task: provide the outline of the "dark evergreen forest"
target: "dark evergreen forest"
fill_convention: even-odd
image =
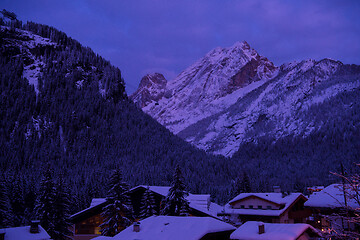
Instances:
[[[257,142],[244,144],[232,158],[210,155],[193,147],[170,132],[134,105],[127,97],[121,71],[88,48],[52,27],[31,22],[24,24],[18,21],[6,22],[0,21],[3,26],[0,33],[0,170],[0,182],[4,182],[3,187],[6,196],[14,215],[22,215],[15,224],[14,220],[10,225],[21,225],[31,220],[40,179],[48,163],[53,167],[55,176],[61,174],[71,193],[71,212],[75,212],[87,207],[93,197],[104,197],[108,189],[106,185],[111,171],[116,167],[122,169],[126,181],[133,187],[139,184],[160,185],[170,185],[175,166],[179,165],[182,170],[188,190],[193,193],[210,193],[216,202],[223,203],[228,201],[234,180],[245,172],[249,177],[252,191],[270,191],[273,185],[280,185],[286,191],[303,191],[307,185],[325,185],[338,180],[328,172],[339,172],[341,162],[350,173],[352,164],[360,160],[360,108],[358,100],[359,90],[325,102],[312,111],[326,111],[326,104],[333,105],[341,109],[342,104],[353,103],[352,110],[339,118],[332,115],[325,122],[322,129],[306,138],[298,137],[288,137],[275,142],[270,137],[262,138]],[[50,39],[57,45],[40,46],[30,49],[31,55],[42,62],[38,93],[23,75],[24,67],[35,62],[24,50],[15,44],[11,44],[14,39],[25,42],[31,40],[19,33],[19,28]]]

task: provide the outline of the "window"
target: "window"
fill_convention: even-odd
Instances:
[[[268,207],[267,205],[267,209],[271,209],[273,208],[269,205]]]
[[[240,208],[243,209],[246,207],[244,205],[240,205]]]
[[[253,209],[253,205],[249,205],[249,208],[252,209]]]
[[[258,205],[258,209],[262,209],[262,205]]]

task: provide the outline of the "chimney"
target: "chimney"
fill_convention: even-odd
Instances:
[[[280,186],[273,186],[273,189],[275,193],[281,193],[281,189]]]
[[[264,223],[259,223],[258,226],[259,234],[261,234],[265,233],[265,228]]]
[[[35,220],[31,221],[30,229],[30,233],[39,233],[39,225],[40,221],[38,220]]]
[[[135,232],[139,232],[140,230],[140,222],[135,222],[133,225],[133,231]]]

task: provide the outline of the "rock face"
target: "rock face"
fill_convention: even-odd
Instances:
[[[164,95],[167,82],[167,81],[163,75],[159,73],[154,73],[152,74],[148,74],[142,78],[137,91],[132,95],[130,97],[138,106],[142,108],[146,106],[153,101],[157,101],[161,99]]]
[[[245,42],[239,42],[228,48],[217,48],[211,51],[204,57],[182,72],[172,81],[167,83],[166,87],[156,91],[143,101],[141,93],[146,92],[147,86],[140,84],[138,91],[132,95],[132,99],[140,105],[143,110],[180,137],[200,148],[216,154],[230,156],[236,152],[241,143],[248,141],[256,141],[259,137],[268,136],[277,139],[290,135],[300,135],[305,137],[314,131],[320,129],[326,118],[323,113],[312,112],[315,106],[324,105],[332,107],[327,103],[340,94],[344,94],[359,90],[360,84],[360,67],[355,65],[344,65],[340,62],[328,59],[317,61],[311,59],[298,62],[287,63],[277,67],[265,57],[261,56]],[[333,106],[332,114],[341,115],[350,109],[340,110],[338,106]],[[153,93],[153,84],[148,92]]]

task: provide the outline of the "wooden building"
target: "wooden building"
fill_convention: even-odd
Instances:
[[[226,204],[222,212],[218,214],[236,225],[240,225],[248,221],[260,221],[270,223],[305,223],[308,216],[311,214],[309,210],[304,209],[304,204],[308,199],[300,193],[293,193],[286,195],[280,192],[272,192],[270,193],[242,193],[237,196]]]
[[[305,207],[311,211],[311,215],[308,219],[308,223],[320,230],[325,234],[331,235],[333,233],[339,233],[344,231],[360,232],[360,225],[354,220],[356,217],[355,210],[359,208],[359,204],[356,198],[357,194],[352,191],[348,186],[341,184],[331,184],[319,192],[315,192],[309,196],[309,200],[305,203]]]
[[[92,200],[89,208],[83,210],[71,216],[70,219],[73,224],[71,228],[74,240],[86,240],[91,239],[100,235],[100,225],[103,221],[101,215],[103,207],[105,207],[107,203],[105,198],[96,198]],[[140,185],[129,190],[128,194],[132,204],[134,215],[135,217],[139,216],[142,196],[148,187],[154,197],[157,211],[159,212],[163,202],[168,193],[170,187],[166,186],[150,186]],[[210,195],[204,194],[189,194],[188,198],[190,209],[190,216],[209,217],[218,218],[217,214],[222,208],[222,207],[210,201]]]

